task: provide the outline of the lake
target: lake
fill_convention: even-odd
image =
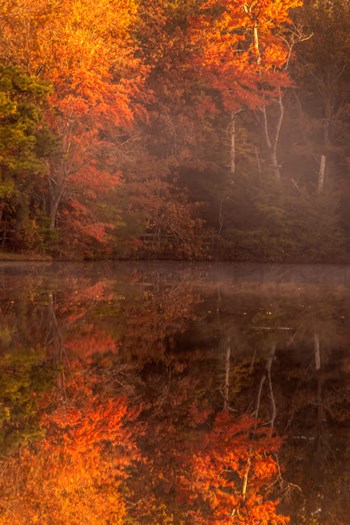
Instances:
[[[350,266],[335,266],[120,262],[78,263],[0,263],[0,451],[1,475],[0,524],[181,524],[314,525],[321,524],[346,525],[350,524]]]

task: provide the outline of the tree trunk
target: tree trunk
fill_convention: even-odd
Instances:
[[[323,192],[325,177],[326,161],[326,157],[327,156],[323,155],[321,157],[319,174],[318,185],[318,193],[320,194]]]
[[[320,343],[319,333],[314,333],[314,344],[315,362],[315,368],[317,371],[320,370],[321,366],[321,362]]]
[[[225,356],[225,373],[224,394],[224,410],[227,410],[229,401],[229,397],[230,377],[230,369],[231,347],[231,338],[227,337],[225,344],[226,349]]]
[[[232,114],[231,116],[230,133],[230,183],[234,183],[235,174],[236,170],[236,143],[235,139],[236,129],[236,114]]]
[[[229,139],[230,155],[229,154],[230,161],[229,165],[230,177],[230,181],[232,185],[235,181],[236,167],[236,121],[238,116],[243,110],[242,108],[231,114],[230,119],[230,123],[228,129],[229,135],[230,141]]]
[[[50,200],[50,221],[49,228],[50,230],[54,230],[56,228],[57,224],[57,214],[59,205],[64,194],[65,188],[65,184],[62,184],[61,188],[56,192],[56,191],[51,191]]]
[[[274,130],[269,129],[272,127],[269,124],[267,114],[267,109],[265,105],[262,109],[264,124],[264,130],[266,143],[269,151],[270,160],[273,172],[276,178],[279,179],[281,178],[280,165],[277,153],[281,130],[284,118],[284,110],[283,95],[281,91],[278,97],[274,102],[278,105],[278,113],[277,122]]]
[[[281,175],[280,170],[280,165],[278,161],[277,152],[280,136],[281,129],[284,117],[284,107],[281,88],[280,87],[278,98],[273,102],[276,102],[278,106],[278,114],[276,126],[273,132],[269,128],[266,105],[262,108],[264,124],[265,138],[269,151],[270,160],[274,174],[277,179],[280,179]],[[254,19],[253,36],[253,42],[256,54],[258,68],[261,64],[261,56],[259,38],[259,31],[258,20]],[[246,5],[243,7],[247,12],[251,12],[251,8]]]
[[[49,230],[54,230],[56,227],[56,222],[58,207],[59,203],[59,199],[53,199],[50,204],[50,217]]]
[[[271,406],[271,417],[270,422],[271,432],[275,424],[275,420],[277,415],[277,410],[273,389],[271,373],[272,363],[275,356],[276,350],[276,343],[274,343],[271,347],[270,354],[267,360],[267,364],[266,366],[269,389]]]

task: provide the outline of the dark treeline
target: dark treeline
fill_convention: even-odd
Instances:
[[[0,13],[0,251],[28,251],[60,257],[170,258],[280,261],[346,261],[350,252],[348,195],[350,111],[349,75],[350,71],[350,5],[344,0],[275,0],[157,0],[153,2],[125,0],[69,0],[61,6],[53,0],[3,0]]]

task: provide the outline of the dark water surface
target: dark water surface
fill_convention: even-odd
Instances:
[[[289,266],[138,263],[0,263],[0,524],[152,524],[220,524],[283,525],[289,522],[296,525],[350,525],[350,268],[346,266]]]

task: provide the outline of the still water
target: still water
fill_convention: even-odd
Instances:
[[[0,524],[80,525],[99,524],[163,524],[350,525],[350,267],[124,263],[63,264],[55,263],[0,263]]]

